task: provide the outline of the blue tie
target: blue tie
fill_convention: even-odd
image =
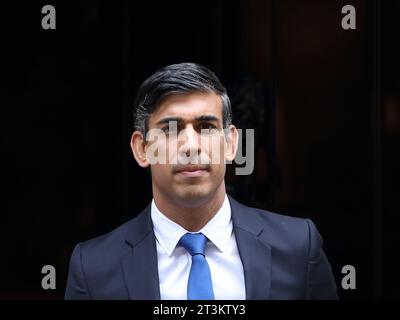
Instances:
[[[186,233],[180,240],[180,244],[187,250],[192,257],[192,262],[189,277],[187,291],[187,300],[214,300],[214,294],[209,266],[204,254],[205,245],[208,239],[203,234],[199,233],[194,234],[190,233]]]

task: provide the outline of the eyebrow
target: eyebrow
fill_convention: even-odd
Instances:
[[[183,121],[183,119],[179,117],[165,117],[167,118],[163,118],[156,123],[156,125],[168,124],[168,123],[172,121],[181,122]]]
[[[157,125],[167,124],[172,121],[180,122],[184,122],[183,118],[179,117],[165,117],[158,121],[156,124]],[[195,121],[214,121],[218,122],[219,120],[218,118],[213,115],[203,115],[196,118],[195,117]]]
[[[217,121],[218,123],[219,119],[218,118],[212,115],[203,115],[195,119],[198,121]]]

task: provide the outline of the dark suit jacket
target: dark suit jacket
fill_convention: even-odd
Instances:
[[[322,240],[312,220],[285,216],[242,205],[229,196],[232,213],[233,228],[244,270],[246,293],[246,299],[337,299],[336,287],[329,262],[322,249]],[[72,299],[160,299],[156,244],[150,212],[150,204],[136,217],[109,233],[77,245],[72,254],[65,298]]]

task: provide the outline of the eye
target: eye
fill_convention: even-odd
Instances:
[[[177,133],[177,129],[178,131],[181,129],[176,127],[178,126],[174,125],[167,125],[169,126],[165,126],[160,129],[167,135],[172,134],[173,134]]]
[[[199,130],[211,130],[216,129],[216,126],[211,123],[203,123],[199,125]]]
[[[163,127],[161,129],[164,133],[168,134],[169,132],[169,127],[167,126]]]

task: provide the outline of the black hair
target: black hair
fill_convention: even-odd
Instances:
[[[207,68],[199,64],[193,63],[181,63],[166,66],[158,70],[143,82],[138,91],[134,103],[134,129],[140,131],[145,136],[148,130],[148,120],[150,116],[156,109],[159,104],[168,96],[178,94],[188,94],[196,92],[213,92],[222,98],[223,107],[222,118],[224,128],[226,128],[232,123],[232,112],[230,100],[224,87],[214,73]]]

